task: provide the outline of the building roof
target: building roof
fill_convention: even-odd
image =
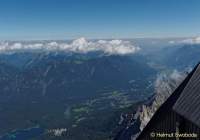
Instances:
[[[198,65],[198,66],[194,73],[190,79],[188,83],[182,92],[180,96],[173,107],[173,110],[180,115],[186,119],[197,125],[199,128],[200,126],[200,65]]]
[[[161,106],[155,113],[149,122],[137,138],[136,140],[138,140],[148,133],[151,128],[154,128],[155,124],[159,121],[158,120],[162,119],[161,115],[166,115],[166,112],[170,111],[172,109],[176,112],[182,116],[185,116],[185,118],[191,121],[195,124],[197,123],[196,120],[200,121],[200,99],[198,92],[199,91],[200,93],[200,64],[198,64],[193,70],[193,71],[189,73],[189,74],[185,79],[175,90],[172,94]],[[191,118],[192,117],[188,114],[194,111],[194,107],[196,112],[197,111],[195,116],[196,119],[195,120]],[[196,96],[194,95],[198,96],[198,98],[194,100],[190,97]],[[188,104],[188,109],[186,110],[184,110],[184,106],[185,108]],[[188,98],[187,101],[184,101],[185,98]],[[193,100],[192,102],[194,103],[190,104],[191,101],[189,100]],[[188,96],[188,94],[191,94],[191,96]],[[184,95],[184,96],[182,95],[183,93]],[[193,90],[192,92],[190,91]]]

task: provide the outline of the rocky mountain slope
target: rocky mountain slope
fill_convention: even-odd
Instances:
[[[130,118],[129,119],[130,122],[126,124],[126,125],[118,134],[115,139],[116,140],[135,140],[135,139],[141,130],[142,131],[143,129],[149,121],[155,112],[162,104],[171,94],[179,84],[183,81],[187,74],[184,72],[179,72],[175,70],[176,71],[170,72],[164,72],[158,75],[154,85],[155,85],[155,94],[144,102],[143,101],[143,105],[139,106],[138,110],[137,111],[132,113]],[[130,114],[126,114],[122,116],[126,116]]]

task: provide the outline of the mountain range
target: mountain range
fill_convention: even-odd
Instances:
[[[13,42],[0,42],[0,90],[0,140],[9,140],[13,139],[28,140],[52,140],[61,139],[76,140],[80,139],[85,140],[107,140],[111,139],[122,140],[129,140],[138,134],[146,124],[156,110],[170,94],[182,79],[179,73],[185,73],[199,61],[199,56],[200,48],[199,44],[184,44],[178,43],[169,45],[165,41],[155,47],[151,43],[148,47],[149,39],[147,44],[139,45],[131,40],[102,40],[88,41],[83,38],[69,42],[59,41]],[[154,43],[158,40],[153,40]]]

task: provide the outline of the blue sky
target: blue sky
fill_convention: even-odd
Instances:
[[[68,39],[81,37],[92,38],[143,38],[148,37],[152,38],[157,37],[172,37],[195,36],[200,35],[200,0],[0,0],[0,39],[3,40],[44,39]]]

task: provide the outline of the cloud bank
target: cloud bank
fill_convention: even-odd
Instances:
[[[188,44],[200,44],[200,36],[198,37],[186,39],[181,41],[181,43]]]
[[[70,43],[49,42],[47,42],[29,43],[17,42],[13,43],[7,42],[1,42],[0,45],[0,53],[6,53],[20,51],[32,51],[36,50],[51,51],[60,51],[69,52],[82,53],[86,53],[100,51],[106,54],[111,55],[115,54],[122,55],[131,54],[136,52],[140,50],[141,49],[137,46],[133,45],[128,41],[118,40],[108,40],[88,41],[84,38],[81,38],[74,40]]]
[[[200,36],[198,37],[188,38],[186,39],[174,41],[174,40],[168,42],[171,44],[192,44],[190,45],[196,44],[200,44]]]

